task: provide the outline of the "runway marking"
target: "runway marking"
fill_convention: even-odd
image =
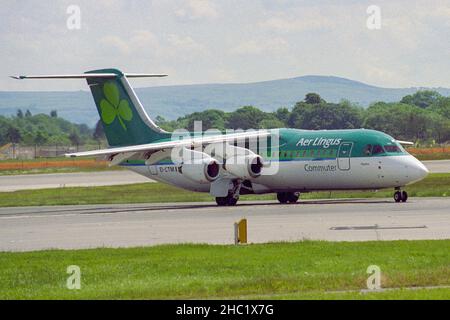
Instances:
[[[153,205],[142,207],[111,207],[89,208],[60,209],[24,212],[10,213],[0,214],[0,219],[21,218],[48,217],[60,216],[62,217],[67,216],[86,215],[103,214],[126,213],[148,211],[157,211],[174,212],[180,209],[198,209],[216,207],[216,205],[206,203],[202,205],[184,205],[180,206],[168,205]],[[21,209],[25,209],[28,207],[21,207]]]
[[[384,230],[395,229],[420,229],[427,228],[427,226],[426,225],[414,226],[387,226],[385,227],[377,225],[372,225],[368,226],[349,226],[331,227],[330,230],[340,231],[343,230],[379,230],[386,229]]]

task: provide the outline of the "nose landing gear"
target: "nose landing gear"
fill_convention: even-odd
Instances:
[[[394,198],[395,202],[399,203],[400,202],[406,202],[408,198],[408,195],[406,191],[402,191],[398,189],[394,194]]]

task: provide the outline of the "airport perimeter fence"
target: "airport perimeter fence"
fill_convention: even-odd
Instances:
[[[9,144],[0,147],[0,171],[23,170],[76,167],[79,168],[104,168],[108,166],[108,162],[103,159],[89,158],[88,159],[68,158],[64,156],[66,153],[79,152],[106,148],[106,145],[80,145],[76,146],[68,145],[44,145],[40,146],[36,145],[31,146],[27,145]]]
[[[100,149],[108,147],[103,144],[70,145],[26,145],[14,144],[10,143],[0,147],[0,160],[29,160],[43,158],[55,158],[64,157],[65,153],[69,153],[87,151]]]

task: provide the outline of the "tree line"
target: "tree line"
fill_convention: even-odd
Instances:
[[[24,113],[20,108],[14,116],[10,117],[0,116],[0,146],[9,143],[18,143],[26,145],[78,145],[95,142],[94,130],[83,124],[75,124],[59,117],[56,110],[51,111],[49,115],[42,114],[33,115],[28,109]]]
[[[203,131],[212,128],[221,130],[230,129],[264,129],[288,127],[293,128],[316,130],[325,129],[351,129],[362,128],[379,130],[389,134],[397,139],[414,141],[419,144],[425,144],[446,143],[450,142],[450,97],[445,97],[434,91],[428,90],[421,90],[411,95],[407,95],[398,102],[376,102],[365,109],[344,99],[338,103],[327,102],[316,93],[310,93],[305,96],[304,100],[297,102],[292,108],[282,107],[273,112],[265,112],[253,106],[244,106],[232,112],[225,112],[221,110],[211,109],[186,115],[174,120],[166,120],[158,115],[155,122],[164,129],[171,131],[182,128],[193,131],[195,121],[202,121]],[[6,143],[18,143],[30,145],[60,144],[69,145],[87,144],[104,142],[105,137],[102,126],[99,120],[95,128],[90,128],[86,125],[72,123],[59,117],[56,111],[51,111],[50,115],[42,114],[32,115],[29,109],[25,112],[18,110],[16,115],[9,117],[0,116],[0,146]]]
[[[420,144],[430,144],[450,142],[450,97],[445,97],[434,91],[428,90],[421,90],[411,95],[407,95],[398,102],[376,102],[365,109],[346,100],[335,103],[328,102],[315,93],[310,93],[306,95],[303,101],[297,102],[291,110],[285,107],[280,108],[274,112],[265,112],[253,106],[245,106],[231,112],[213,109],[197,112],[169,121],[161,117],[156,118],[156,124],[169,131],[179,128],[194,130],[194,121],[202,121],[203,130],[211,128],[222,130],[227,128],[238,129],[261,129],[280,128],[284,127],[313,130],[328,129],[351,129],[362,128],[379,130],[391,135],[397,139],[413,141]]]

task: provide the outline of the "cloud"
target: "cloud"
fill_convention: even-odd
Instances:
[[[107,36],[106,36],[101,39],[101,43],[114,49],[116,49],[122,54],[128,55],[131,51],[129,44],[118,36],[111,35]]]
[[[289,50],[289,45],[287,41],[281,38],[262,38],[258,40],[254,39],[242,42],[230,50],[230,54],[243,55],[258,55],[270,53],[275,53],[277,54],[285,52]]]
[[[13,82],[6,75],[20,73],[71,73],[103,67],[116,66],[124,70],[146,70],[168,72],[172,76],[163,80],[165,84],[207,83],[221,81],[256,81],[309,74],[336,75],[384,86],[450,86],[450,75],[442,70],[450,69],[450,44],[447,40],[450,33],[450,0],[430,0],[426,2],[401,0],[393,1],[378,1],[383,19],[381,31],[366,29],[367,7],[371,2],[352,0],[339,3],[329,0],[226,0],[171,0],[157,1],[123,0],[76,1],[82,12],[82,29],[77,31],[66,30],[67,6],[74,3],[69,0],[41,1],[24,0],[19,1],[6,1],[0,12],[0,58],[3,62],[0,80],[0,90],[27,90],[49,89],[47,82]],[[84,82],[58,81],[50,89],[86,89]],[[149,80],[134,80],[147,86]]]
[[[260,26],[267,29],[285,33],[294,32],[301,32],[311,30],[326,29],[333,28],[335,24],[333,20],[326,17],[319,13],[315,10],[311,10],[313,11],[307,14],[297,15],[293,17],[286,14],[279,14],[272,16],[268,17],[265,21],[260,22]]]
[[[132,32],[131,36],[126,40],[118,36],[114,35],[108,35],[102,38],[101,41],[102,44],[113,48],[118,50],[121,54],[125,55],[129,55],[138,51],[149,50],[155,53],[161,49],[159,41],[156,36],[152,33],[148,31],[142,30],[137,30]]]
[[[175,34],[170,34],[167,39],[169,44],[174,47],[180,50],[195,51],[201,51],[205,49],[204,46],[201,45],[194,41],[192,37],[188,36],[182,36]]]
[[[214,4],[213,4],[208,0],[188,0],[186,4],[181,8],[180,8],[175,11],[175,15],[181,18],[187,18],[193,20],[203,18],[213,19],[218,17],[218,13],[216,8]]]

